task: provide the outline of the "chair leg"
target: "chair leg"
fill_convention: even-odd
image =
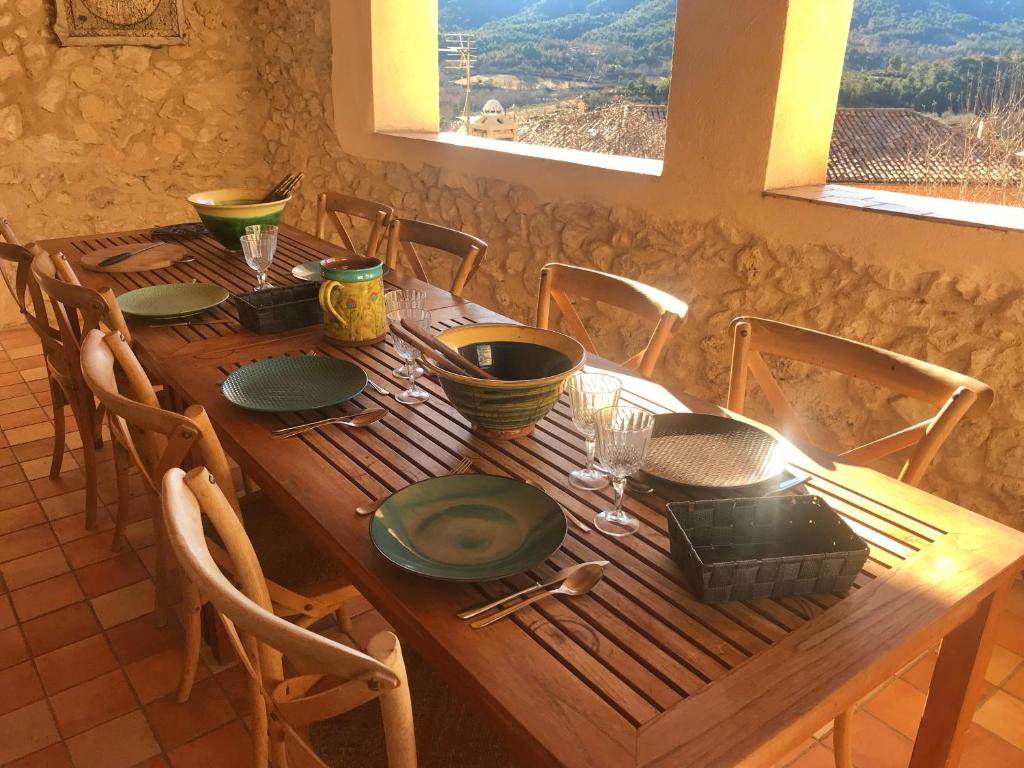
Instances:
[[[380,698],[389,768],[415,768],[417,763],[412,706],[406,669],[399,641],[391,632],[377,634],[370,642],[367,649],[369,654],[388,666],[396,675],[401,683],[397,688],[383,692]]]
[[[152,516],[156,551],[155,597],[154,614],[156,626],[162,627],[167,625],[170,609],[170,579],[171,557],[169,551],[169,545],[163,523],[162,514],[159,510],[159,500],[151,499],[158,511]]]
[[[202,613],[203,600],[196,586],[182,574],[183,609],[182,614],[182,620],[184,627],[184,662],[178,688],[177,699],[178,703],[185,703],[189,698],[195,679],[199,663],[202,634]]]
[[[95,446],[98,450],[103,448],[102,428],[105,412],[105,408],[101,403],[93,404],[94,422],[93,420],[94,430]]]
[[[259,700],[258,704],[254,703],[253,711],[254,719],[253,727],[255,760],[256,766],[260,765],[260,761],[269,759],[269,765],[273,768],[288,768],[287,743],[287,737],[284,729],[279,721],[267,718],[266,706],[261,696],[257,693],[255,698]],[[262,721],[263,727],[257,728],[257,721]]]
[[[54,440],[52,458],[49,474],[50,479],[56,479],[61,471],[66,443],[66,431],[65,408],[67,401],[61,388],[54,379],[50,377],[49,386],[53,411]]]
[[[129,469],[131,465],[131,461],[124,447],[114,440],[113,447],[113,453],[115,468],[115,477],[117,492],[117,506],[114,533],[112,543],[112,551],[127,549],[128,545],[125,533],[130,505],[130,484]]]
[[[86,498],[85,521],[86,528],[91,530],[96,528],[97,522],[98,490],[97,465],[93,412],[82,402],[77,410],[76,416],[82,440],[84,470],[86,478]]]
[[[353,623],[346,604],[344,604],[335,611],[335,617],[340,630],[345,634],[351,637],[353,630]]]
[[[852,730],[854,709],[851,707],[836,718],[834,724],[833,744],[835,752],[834,756],[836,768],[853,768],[852,745]]]

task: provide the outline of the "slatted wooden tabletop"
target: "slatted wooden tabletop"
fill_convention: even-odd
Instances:
[[[396,569],[376,553],[355,506],[444,471],[468,455],[479,472],[530,479],[566,507],[587,519],[609,502],[608,493],[580,493],[568,487],[566,473],[585,459],[564,399],[528,439],[499,443],[476,436],[433,381],[423,382],[433,396],[424,406],[406,406],[367,390],[348,406],[386,408],[389,417],[367,430],[322,429],[287,441],[270,441],[270,428],[345,412],[345,408],[286,415],[252,414],[231,406],[218,393],[222,378],[242,364],[277,355],[314,353],[353,360],[393,393],[399,390],[389,373],[399,362],[389,344],[343,350],[324,342],[318,327],[270,337],[257,337],[232,325],[139,329],[136,341],[146,361],[185,401],[205,405],[231,454],[308,535],[337,560],[405,641],[433,664],[459,692],[481,704],[529,765],[604,766],[648,765],[691,766],[768,765],[947,634],[912,765],[942,765],[956,752],[986,665],[992,616],[1016,569],[1024,565],[1024,535],[866,469],[837,464],[834,457],[807,449],[793,466],[812,475],[809,490],[826,498],[870,545],[870,557],[849,596],[829,595],[706,606],[692,598],[669,554],[663,498],[627,498],[626,507],[644,521],[639,534],[622,540],[571,527],[562,548],[535,572],[498,583],[466,585],[428,581]],[[480,632],[454,617],[457,610],[573,563],[596,559],[612,562],[603,581],[587,597],[546,600]],[[119,292],[155,283],[202,279],[238,292],[252,285],[251,272],[212,241],[183,241],[197,261],[156,272],[117,274],[80,273],[83,283]],[[718,411],[713,405],[667,391],[594,357],[587,364],[616,371],[625,378],[625,401],[656,411]],[[271,279],[288,284],[292,265],[333,252],[331,245],[285,227]],[[437,329],[474,322],[506,320],[492,311],[432,288],[429,301]],[[74,258],[99,247],[148,239],[145,231],[43,243]],[[416,282],[392,273],[387,283],[407,288]],[[215,315],[229,318],[234,310],[226,303]]]

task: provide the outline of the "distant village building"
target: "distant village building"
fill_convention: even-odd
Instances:
[[[470,118],[467,133],[472,136],[502,140],[517,141],[517,129],[515,113],[508,115],[498,100],[492,99],[485,104],[481,113]]]

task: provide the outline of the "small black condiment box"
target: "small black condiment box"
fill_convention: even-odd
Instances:
[[[821,497],[804,495],[678,502],[667,504],[671,557],[681,566],[690,589],[703,603],[717,603],[820,593],[841,593],[848,590],[867,559],[868,546]]]
[[[235,295],[234,299],[241,325],[259,334],[271,334],[316,324],[322,322],[322,313],[318,298],[320,283],[310,282],[295,285],[272,288]]]

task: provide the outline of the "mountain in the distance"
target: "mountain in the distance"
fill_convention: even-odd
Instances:
[[[476,31],[482,69],[506,64],[522,53],[522,69],[550,70],[561,56],[577,66],[587,66],[578,53],[608,54],[610,64],[628,72],[647,71],[667,73],[671,49],[676,0],[440,0],[440,24],[442,31]],[[856,0],[850,41],[848,66],[855,69],[881,68],[894,55],[913,61],[979,54],[998,55],[1024,48],[1024,0]]]

